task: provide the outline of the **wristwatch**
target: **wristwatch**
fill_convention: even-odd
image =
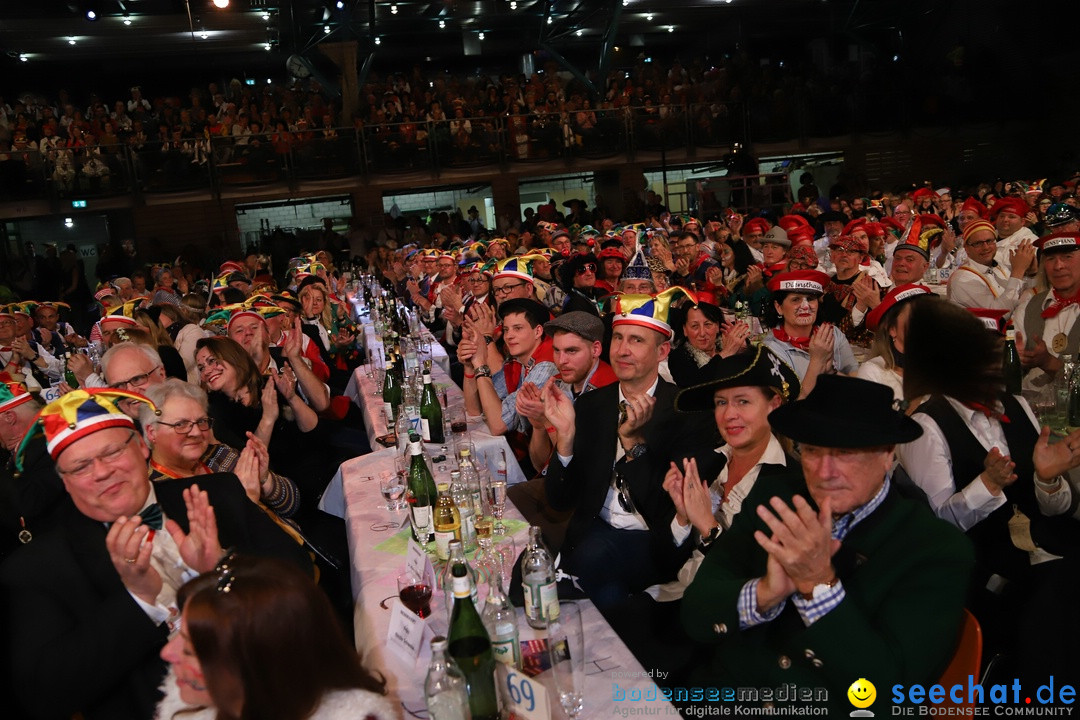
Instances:
[[[478,378],[485,377],[490,379],[492,374],[489,366],[485,364],[475,368],[475,377]]]
[[[698,543],[698,548],[703,552],[707,550],[711,544],[717,540],[722,531],[722,526],[717,525],[706,535],[699,538]]]
[[[626,457],[631,460],[636,459],[644,455],[647,450],[647,444],[643,443],[637,443],[626,452]]]
[[[493,344],[494,340],[493,336],[485,334],[483,337],[485,341],[487,345]]]
[[[811,601],[821,597],[840,582],[839,577],[834,575],[832,579],[825,583],[819,583],[814,586],[810,592],[800,592],[799,594],[803,600]]]

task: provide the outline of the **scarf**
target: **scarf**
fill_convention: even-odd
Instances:
[[[781,325],[772,330],[774,337],[778,340],[789,344],[801,350],[808,351],[809,345],[811,340],[810,336],[804,337],[792,337],[788,335]]]
[[[1080,292],[1068,298],[1060,298],[1056,291],[1052,291],[1052,295],[1055,301],[1052,304],[1042,311],[1041,316],[1045,319],[1055,317],[1063,310],[1071,305],[1080,304]]]

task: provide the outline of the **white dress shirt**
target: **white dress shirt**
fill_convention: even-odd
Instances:
[[[969,258],[950,277],[947,289],[948,299],[963,307],[1004,309],[1011,313],[1019,304],[1025,285],[1022,279],[1012,277],[1004,272],[1002,267],[996,263],[990,266],[980,264]]]
[[[1033,231],[1026,227],[1022,227],[1011,235],[1004,238],[999,238],[995,255],[996,262],[1001,266],[1006,275],[1011,274],[1011,252],[1017,248],[1023,241],[1027,240],[1033,243],[1037,241],[1038,237]]]

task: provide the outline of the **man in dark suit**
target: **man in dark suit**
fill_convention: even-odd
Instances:
[[[886,386],[845,376],[823,375],[806,399],[776,408],[768,417],[774,432],[800,442],[802,475],[760,477],[732,525],[709,549],[683,600],[682,621],[690,637],[715,647],[712,662],[701,665],[692,682],[713,685],[721,678],[730,687],[770,688],[793,683],[801,689],[826,688],[830,715],[848,714],[847,691],[854,681],[865,677],[881,691],[896,684],[933,684],[949,661],[961,627],[964,598],[974,559],[971,545],[960,532],[934,516],[927,506],[900,496],[889,478],[895,444],[911,441],[923,432],[918,424],[892,407],[892,393]]]
[[[175,591],[187,580],[216,566],[223,543],[254,553],[285,557],[310,570],[308,555],[249,500],[233,474],[200,476],[204,491],[191,480],[175,480],[152,486],[147,473],[148,450],[130,419],[113,404],[117,398],[139,399],[129,392],[77,390],[43,409],[41,423],[49,451],[72,503],[62,524],[13,555],[0,570],[5,597],[7,651],[11,660],[14,685],[24,707],[20,714],[45,718],[68,718],[79,712],[85,718],[152,718],[164,669],[158,654],[179,617]]]
[[[556,432],[556,457],[549,462],[545,484],[548,501],[555,510],[574,510],[562,548],[563,566],[579,578],[580,585],[602,611],[653,584],[672,579],[690,550],[676,545],[671,527],[676,509],[661,483],[672,461],[682,464],[683,457],[700,452],[703,464],[715,443],[709,441],[708,423],[696,423],[672,409],[676,388],[659,377],[658,368],[670,350],[671,331],[666,321],[671,295],[683,292],[677,288],[657,296],[625,295],[618,298],[609,360],[619,382],[583,395],[574,404],[551,383],[544,393],[545,414]]]

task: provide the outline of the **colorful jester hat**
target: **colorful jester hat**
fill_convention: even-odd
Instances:
[[[161,413],[150,400],[136,392],[103,388],[77,389],[63,395],[43,408],[20,444],[15,455],[16,469],[22,472],[25,451],[31,439],[43,433],[49,454],[55,461],[65,449],[78,440],[100,430],[117,427],[137,430],[134,421],[117,406],[120,401],[130,400],[148,405],[157,414]]]
[[[25,384],[16,380],[8,372],[0,372],[0,412],[5,412],[13,409],[33,399]]]
[[[501,278],[516,278],[532,284],[534,277],[531,264],[538,259],[547,259],[544,255],[536,253],[513,256],[502,260],[495,261],[491,267],[493,280]]]
[[[142,307],[145,303],[146,298],[136,298],[119,305],[108,308],[105,314],[101,319],[102,323],[115,321],[128,326],[135,327],[139,326],[133,315],[134,311]]]
[[[614,318],[612,323],[613,327],[625,324],[636,325],[649,328],[661,333],[669,339],[673,336],[673,330],[667,322],[672,301],[676,296],[681,295],[694,299],[684,288],[676,286],[655,295],[624,294],[617,296],[613,305]]]

